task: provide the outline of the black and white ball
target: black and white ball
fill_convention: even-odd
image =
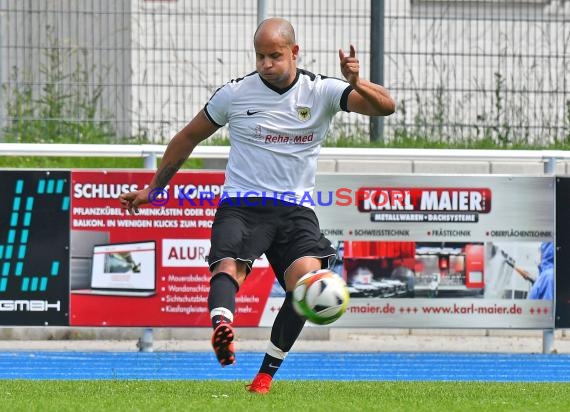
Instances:
[[[299,279],[293,292],[293,306],[297,313],[304,317],[309,321],[315,324],[322,325],[329,324],[340,318],[347,308],[349,300],[349,293],[345,282],[339,275],[327,269],[323,269],[308,273]]]

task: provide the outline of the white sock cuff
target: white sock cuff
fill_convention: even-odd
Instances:
[[[222,307],[217,307],[219,308],[215,308],[210,311],[210,318],[220,315],[230,320],[230,322],[233,322],[233,317],[234,317],[232,312],[226,308]]]
[[[277,347],[271,342],[269,342],[266,352],[269,355],[277,359],[281,359],[282,361],[286,357],[288,352],[283,351]]]

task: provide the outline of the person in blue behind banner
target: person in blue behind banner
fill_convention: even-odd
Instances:
[[[528,299],[543,299],[552,300],[554,297],[554,246],[553,242],[543,242],[541,245],[541,263],[538,265],[539,273],[529,293]]]

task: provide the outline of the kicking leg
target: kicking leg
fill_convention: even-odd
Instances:
[[[212,346],[218,360],[223,367],[235,363],[235,355],[234,342],[235,334],[232,325],[235,308],[235,298],[240,285],[245,279],[246,268],[245,264],[237,262],[232,259],[225,259],[217,264],[210,281],[210,289],[208,297],[208,306],[214,330],[212,337]]]

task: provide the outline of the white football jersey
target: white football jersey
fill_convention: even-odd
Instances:
[[[205,113],[212,122],[220,127],[228,123],[231,148],[225,176],[224,197],[269,197],[298,202],[304,197],[313,195],[318,155],[333,116],[340,110],[348,111],[347,102],[352,87],[343,80],[316,75],[298,68],[296,78],[291,86],[283,90],[275,88],[265,81],[255,72],[240,79],[232,80],[216,91],[204,108]]]

